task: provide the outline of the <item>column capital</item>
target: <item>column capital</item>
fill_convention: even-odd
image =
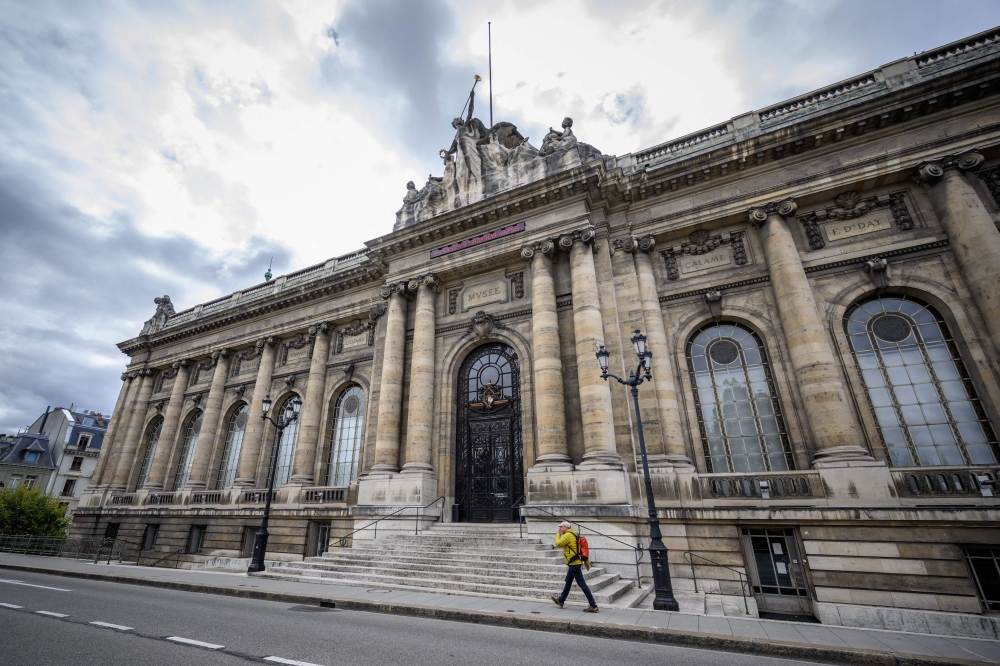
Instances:
[[[437,293],[440,293],[441,289],[441,282],[435,274],[427,274],[412,278],[406,282],[406,288],[409,292],[414,293],[418,291],[421,286],[427,287],[433,290]]]
[[[149,367],[138,371],[140,376],[147,377],[151,377],[155,376],[159,371],[155,368]]]
[[[405,294],[407,287],[407,280],[403,280],[399,281],[386,283],[380,290],[380,297],[385,300],[390,299],[395,294]]]
[[[369,314],[368,316],[370,321],[375,322],[385,314],[387,308],[385,303],[381,301],[374,302],[369,310]]]
[[[925,187],[931,186],[942,178],[946,170],[953,169],[974,172],[982,165],[985,159],[978,149],[974,148],[954,154],[942,157],[935,160],[924,161],[918,164],[912,177],[915,182]]]
[[[786,218],[793,216],[797,209],[797,204],[793,199],[789,198],[776,202],[771,202],[758,206],[751,207],[748,212],[750,224],[758,229],[767,219],[771,215],[776,215]]]
[[[172,365],[172,370],[176,371],[182,368],[188,368],[192,365],[192,361],[186,358],[174,362]]]
[[[229,358],[232,354],[232,350],[228,348],[223,348],[213,352],[211,355],[212,362],[217,363],[221,359]]]
[[[596,238],[596,232],[592,224],[585,227],[565,233],[559,236],[557,243],[558,248],[563,251],[569,251],[575,243],[579,242],[586,243],[593,243]]]
[[[650,254],[655,250],[655,241],[652,235],[648,235],[640,237],[630,235],[624,239],[615,240],[615,247],[629,253],[634,253],[638,250]]]
[[[552,240],[544,240],[525,245],[521,248],[521,258],[528,260],[532,259],[535,254],[538,253],[551,257],[555,254],[556,246]]]
[[[130,373],[128,372],[123,372],[120,377],[122,382],[124,382],[130,379],[131,377]]]
[[[317,336],[319,334],[325,334],[331,330],[332,328],[328,322],[323,321],[313,325],[308,328],[308,334],[313,337]]]
[[[265,346],[270,347],[274,347],[277,343],[277,338],[273,336],[265,336],[260,339],[256,342],[255,346],[258,351],[263,351]]]

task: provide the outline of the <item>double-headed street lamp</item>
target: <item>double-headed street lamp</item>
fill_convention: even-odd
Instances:
[[[284,429],[290,425],[298,419],[302,405],[301,399],[296,397],[287,404],[282,415],[277,422],[268,416],[272,403],[270,397],[266,396],[262,403],[262,415],[263,419],[273,424],[277,430],[277,434],[270,469],[264,513],[260,528],[256,534],[251,562],[248,568],[249,573],[264,571],[265,567],[264,561],[269,534],[267,529],[273,492],[274,481],[282,436]]]
[[[656,610],[679,611],[678,603],[673,594],[668,563],[668,552],[662,540],[649,471],[638,399],[638,387],[643,381],[653,379],[650,372],[652,353],[646,349],[646,337],[637,329],[631,339],[639,360],[637,368],[626,380],[608,372],[609,353],[602,344],[596,355],[602,371],[602,377],[605,381],[610,377],[616,379],[619,383],[630,387],[634,403],[646,492],[650,538],[648,549],[651,561],[655,594],[653,606]]]

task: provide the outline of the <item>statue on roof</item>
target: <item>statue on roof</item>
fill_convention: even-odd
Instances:
[[[145,322],[140,335],[146,335],[157,332],[163,329],[170,317],[176,314],[170,298],[167,294],[163,296],[154,298],[154,302],[156,306],[156,311],[153,316]]]

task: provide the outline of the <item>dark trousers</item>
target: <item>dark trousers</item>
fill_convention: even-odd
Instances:
[[[596,607],[597,605],[591,591],[584,578],[582,565],[569,565],[566,576],[564,588],[559,598],[560,603],[564,603],[570,592],[572,584],[574,580],[584,593],[591,607]]]

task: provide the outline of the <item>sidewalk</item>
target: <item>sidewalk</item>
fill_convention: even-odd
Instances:
[[[497,599],[490,597],[327,584],[298,583],[252,577],[237,573],[97,564],[81,560],[6,554],[0,554],[0,569],[49,574],[300,604],[335,603],[338,608],[539,630],[805,660],[827,663],[930,666],[940,664],[1000,663],[1000,641],[987,640],[743,618],[698,615],[638,609],[604,609],[598,614],[583,614],[583,606],[558,609],[554,604],[534,601]]]

